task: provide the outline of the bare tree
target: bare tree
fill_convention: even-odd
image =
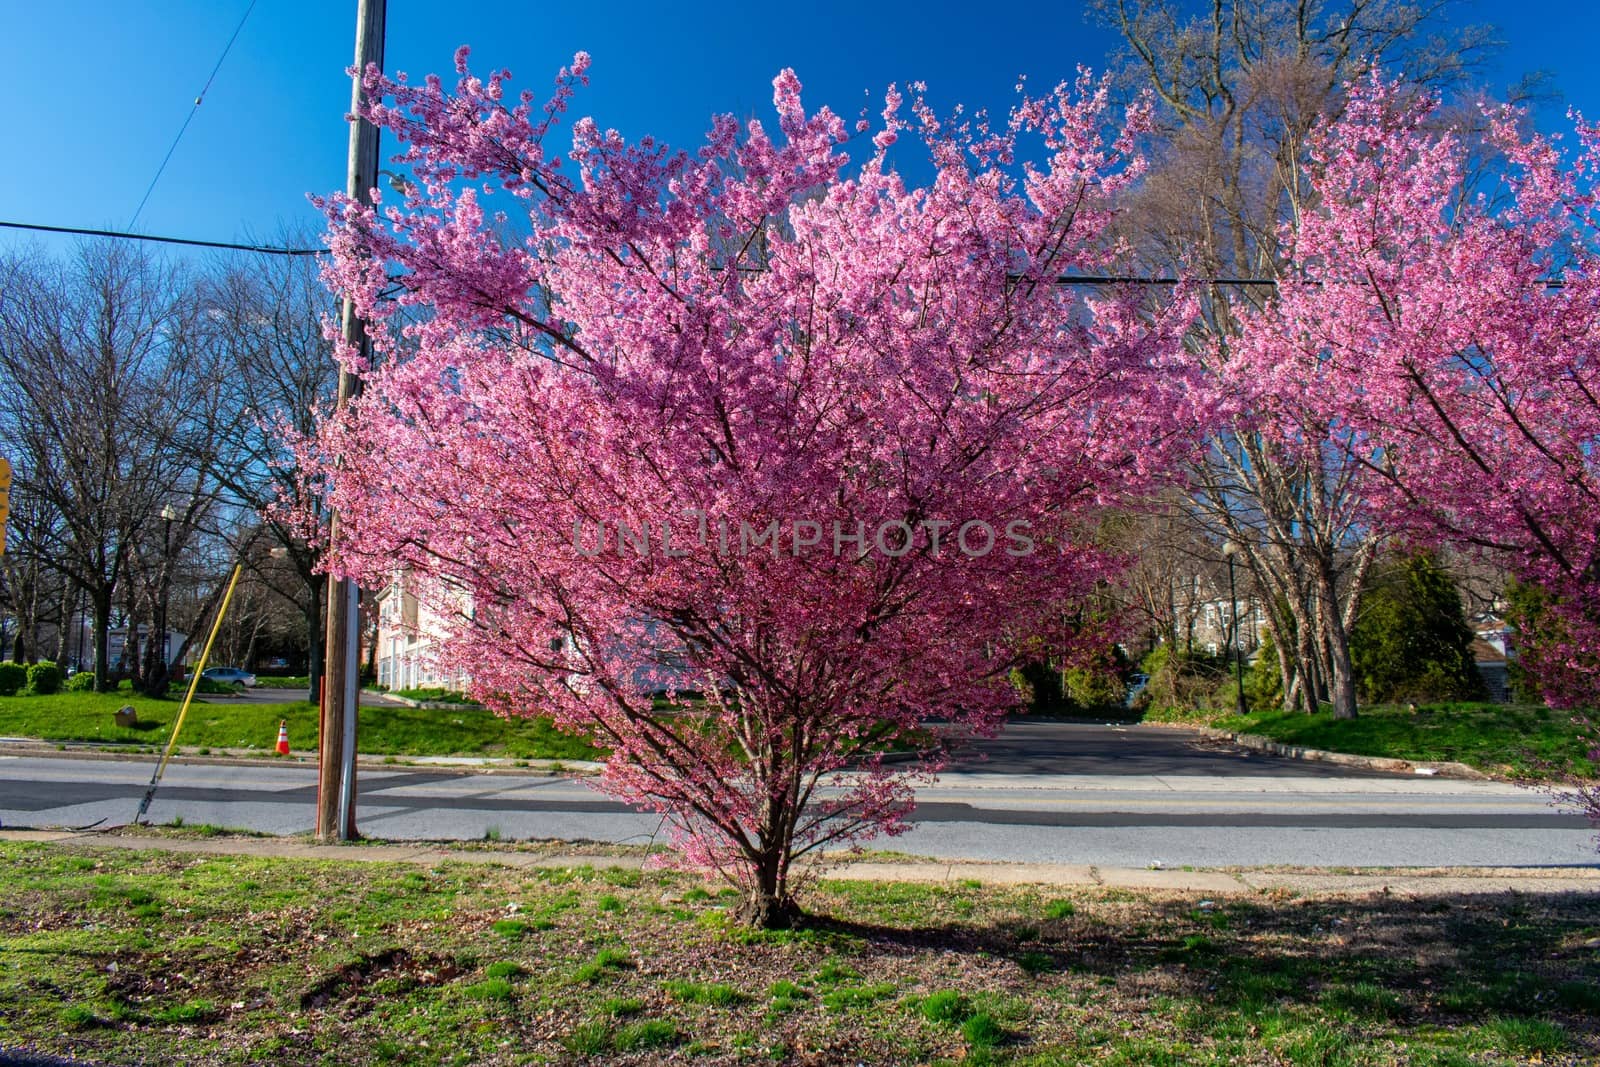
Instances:
[[[329,407],[337,384],[337,369],[323,321],[335,311],[333,299],[321,283],[316,262],[309,258],[256,258],[224,262],[208,276],[203,287],[206,320],[227,372],[222,394],[224,415],[218,422],[217,444],[224,461],[219,469],[228,501],[264,525],[263,533],[283,551],[277,556],[250,552],[241,557],[260,582],[299,608],[307,628],[310,699],[317,699],[323,670],[323,615],[326,578],[317,571],[321,560],[320,499],[310,494],[291,446],[294,440],[312,433],[318,412]],[[304,234],[285,234],[282,244],[304,244]]]
[[[114,609],[125,605],[132,641],[138,621],[150,619],[149,598],[136,575],[163,574],[183,545],[167,543],[157,561],[150,542],[164,509],[175,509],[185,530],[198,529],[214,498],[212,432],[216,378],[200,344],[185,272],[124,244],[84,244],[65,262],[35,255],[0,260],[0,440],[18,462],[17,494],[56,516],[32,547],[41,561],[83,593],[92,614],[96,688],[107,688],[109,669],[109,635]],[[145,679],[165,693],[167,664],[162,664],[158,679]]]

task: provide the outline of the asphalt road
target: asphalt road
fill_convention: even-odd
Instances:
[[[1181,865],[1484,866],[1600,865],[1591,829],[1581,817],[1551,809],[1545,796],[1505,784],[1354,772],[1326,765],[1252,755],[1169,730],[1036,723],[1014,726],[987,747],[987,759],[966,762],[921,791],[909,833],[877,845],[939,858],[1099,864],[1109,866]],[[364,835],[395,839],[558,838],[571,840],[648,841],[661,830],[659,817],[632,811],[575,780],[503,771],[485,775],[456,769],[364,768],[359,775],[359,822]],[[152,822],[205,823],[277,833],[306,833],[312,824],[316,784],[310,764],[171,765],[149,815]],[[114,825],[131,819],[151,773],[151,758],[117,761],[0,755],[0,823],[8,827],[82,826],[103,819]]]
[[[1052,722],[1013,722],[996,738],[977,741],[958,763],[959,770],[1014,775],[1096,775],[1269,776],[1293,778],[1390,778],[1390,774],[1260,754],[1236,745],[1212,741],[1189,729],[1111,724],[1104,725]]]

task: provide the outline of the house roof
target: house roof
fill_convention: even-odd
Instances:
[[[1481,638],[1475,638],[1471,643],[1471,650],[1476,664],[1503,664],[1507,662],[1506,654],[1487,641]]]

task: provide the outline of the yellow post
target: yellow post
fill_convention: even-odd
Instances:
[[[168,742],[133,821],[136,825],[146,814],[160,779],[174,749],[179,732],[198,687],[201,675],[204,670],[216,637],[225,616],[242,569],[242,564],[236,564],[210,632],[198,662],[193,671],[189,687],[170,735]]]
[[[0,456],[0,555],[4,554],[6,543],[6,526],[9,514],[9,493],[12,480],[12,466],[6,458]]]

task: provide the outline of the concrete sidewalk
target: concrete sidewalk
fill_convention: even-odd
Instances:
[[[1576,893],[1600,895],[1600,867],[1392,869],[1355,872],[1255,869],[1145,869],[1079,865],[933,861],[910,858],[901,860],[846,860],[830,866],[827,878],[896,882],[940,883],[972,880],[991,885],[1033,885],[1100,887],[1163,892],[1226,894],[1362,895],[1375,893],[1414,896],[1515,893]],[[129,849],[204,855],[235,855],[292,860],[407,863],[431,866],[446,862],[481,863],[528,869],[568,868],[578,866],[640,868],[643,856],[589,853],[577,848],[553,854],[503,850],[442,848],[428,843],[326,845],[282,837],[218,837],[196,838],[27,830],[0,830],[0,841],[43,843],[76,850]]]

